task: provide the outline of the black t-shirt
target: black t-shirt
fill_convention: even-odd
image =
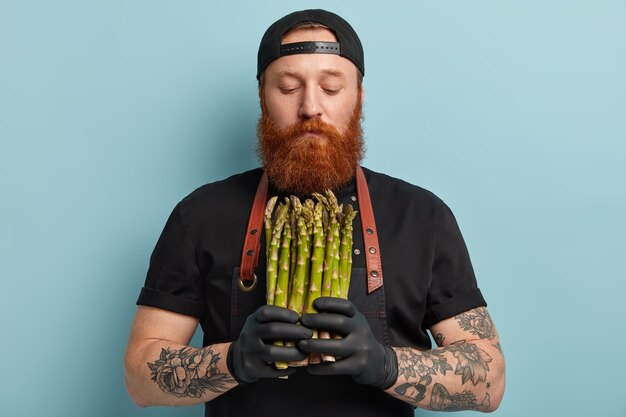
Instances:
[[[258,273],[259,283],[252,293],[237,291],[236,283],[249,214],[262,171],[255,169],[201,187],[182,200],[172,212],[153,252],[146,280],[137,303],[198,317],[204,332],[203,345],[235,340],[246,316],[265,303],[265,243],[262,237]],[[390,346],[431,349],[431,342],[426,330],[437,322],[473,308],[486,305],[477,284],[466,247],[453,214],[447,206],[431,192],[403,181],[364,168],[377,226],[384,281],[387,327]],[[238,387],[207,403],[207,415],[238,415],[231,407],[242,407],[242,402],[250,404],[256,416],[266,401],[270,409],[277,399],[270,394],[278,391],[280,414],[272,409],[272,416],[283,415],[292,406],[302,416],[314,387],[319,386],[320,396],[310,404],[312,415],[342,415],[341,408],[366,415],[412,415],[411,407],[379,390],[359,386],[344,377],[325,378],[317,380],[300,371],[287,381],[267,381]],[[354,224],[353,271],[365,268],[363,241],[360,219],[358,215]],[[334,191],[340,203],[351,204],[358,210],[355,183]],[[335,389],[353,392],[332,400]],[[270,186],[269,195],[282,195]],[[227,409],[230,414],[220,414]]]

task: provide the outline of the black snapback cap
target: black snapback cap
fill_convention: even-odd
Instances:
[[[271,25],[264,34],[259,47],[257,59],[257,80],[270,63],[282,56],[304,53],[322,53],[337,54],[350,60],[364,76],[364,55],[362,45],[355,31],[348,22],[336,14],[320,9],[310,9],[294,12],[283,17]],[[328,27],[337,37],[338,42],[300,42],[281,45],[283,35],[296,25],[305,22],[319,23]]]

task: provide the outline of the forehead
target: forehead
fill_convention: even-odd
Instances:
[[[324,54],[316,53],[314,54],[298,54],[281,57],[273,61],[265,70],[266,76],[275,77],[285,73],[296,74],[303,76],[326,74],[333,73],[338,74],[342,74],[347,78],[356,77],[357,69],[355,65],[348,59],[335,54]],[[310,41],[336,42],[337,38],[333,32],[324,28],[304,28],[294,30],[286,33],[283,38],[281,44]]]

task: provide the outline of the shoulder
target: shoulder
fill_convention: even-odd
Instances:
[[[184,198],[184,200],[189,202],[203,199],[216,194],[221,195],[225,194],[228,195],[245,193],[251,189],[256,190],[263,171],[259,168],[258,168],[236,174],[221,180],[205,184],[196,189]]]
[[[209,210],[214,211],[236,211],[240,206],[250,204],[253,198],[262,174],[262,170],[259,167],[258,168],[237,174],[224,179],[202,185],[183,198],[179,204],[183,205],[187,211],[192,213],[200,210],[205,213]]]
[[[417,185],[412,184],[404,180],[371,170],[367,168],[363,167],[372,199],[372,204],[399,206],[408,209],[420,209],[420,211],[440,212],[447,209],[446,204],[433,192]]]

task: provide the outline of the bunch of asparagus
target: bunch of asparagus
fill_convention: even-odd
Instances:
[[[312,301],[321,296],[341,297],[347,300],[352,266],[352,249],[353,221],[357,213],[351,205],[338,205],[337,197],[328,189],[324,194],[312,193],[315,200],[307,199],[302,203],[298,197],[292,196],[277,204],[277,196],[268,201],[265,212],[265,221],[267,269],[267,304],[291,309],[300,315],[307,313],[316,313]],[[330,338],[328,333],[314,331],[314,337]],[[282,362],[276,362],[277,368],[286,368],[289,364]],[[311,357],[309,362],[319,362],[319,358]],[[322,360],[333,361],[334,357],[326,357]],[[274,343],[282,346],[281,340]],[[292,366],[306,364],[299,363]]]

